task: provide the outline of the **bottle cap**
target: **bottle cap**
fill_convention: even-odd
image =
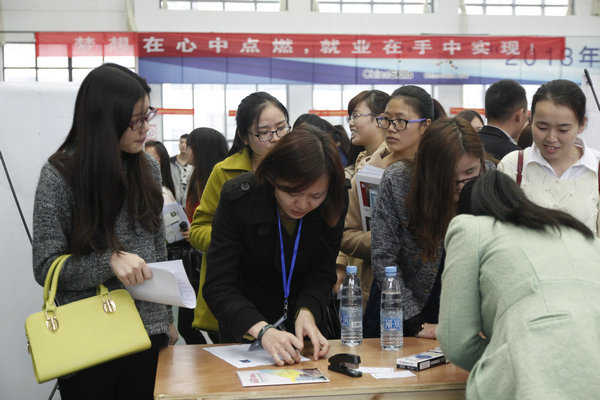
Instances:
[[[350,266],[346,266],[346,273],[349,274],[356,274],[357,272],[357,266],[352,266],[348,265]]]
[[[389,267],[385,267],[385,275],[388,276],[395,276],[397,272],[397,267],[395,266],[387,266]]]

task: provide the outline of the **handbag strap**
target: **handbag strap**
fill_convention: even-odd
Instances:
[[[54,301],[56,294],[59,276],[60,273],[66,259],[70,257],[70,253],[66,255],[62,255],[56,258],[49,269],[44,286],[44,300],[43,311],[47,313],[49,312],[54,313],[56,306]],[[101,297],[103,306],[106,312],[113,312],[116,307],[114,301],[112,301],[109,290],[102,284],[98,284],[97,293]]]
[[[70,255],[66,254],[57,257],[52,263],[47,273],[45,282],[43,295],[44,299],[43,309],[45,310],[48,308],[48,304],[51,304],[50,310],[54,310],[54,302],[56,290],[58,279],[58,274],[63,265],[66,260]],[[54,290],[51,289],[51,286],[54,286]]]

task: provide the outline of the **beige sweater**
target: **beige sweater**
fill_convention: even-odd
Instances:
[[[559,179],[546,173],[540,165],[534,162],[527,163],[528,148],[524,155],[525,161],[522,174],[521,187],[528,198],[535,203],[543,207],[561,210],[568,213],[582,222],[598,236],[600,224],[599,216],[600,200],[597,175],[591,170],[575,179]],[[496,168],[516,180],[517,161],[518,152],[513,152],[503,158]]]
[[[363,231],[360,211],[359,200],[354,176],[351,180],[351,187],[349,190],[349,203],[348,212],[346,216],[344,231],[341,244],[341,251],[337,263],[339,268],[345,261],[347,256],[354,257],[362,260],[362,267],[360,275],[363,294],[363,301],[366,303],[373,279],[371,267],[371,231]],[[384,141],[374,153],[370,156],[358,159],[356,169],[356,173],[367,164],[381,168],[386,168],[397,160],[390,157],[390,151]]]

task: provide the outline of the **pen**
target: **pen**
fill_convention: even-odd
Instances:
[[[248,351],[254,351],[259,349],[262,348],[262,344],[257,340],[259,339],[255,339],[250,345]],[[288,316],[284,315],[276,321],[273,325],[273,329],[274,328],[278,329],[287,318],[287,317]]]

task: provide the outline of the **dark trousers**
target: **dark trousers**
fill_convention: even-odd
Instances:
[[[152,345],[150,349],[114,360],[80,371],[70,377],[59,379],[59,387],[62,400],[79,399],[93,400],[124,399],[153,399],[153,395],[159,349],[167,345],[167,335],[154,335],[150,337]]]
[[[194,319],[194,309],[179,307],[178,312],[178,323],[177,328],[180,335],[184,339],[186,344],[205,344],[207,343],[201,331],[191,326]],[[220,343],[218,333],[207,331],[208,336],[214,344]]]

